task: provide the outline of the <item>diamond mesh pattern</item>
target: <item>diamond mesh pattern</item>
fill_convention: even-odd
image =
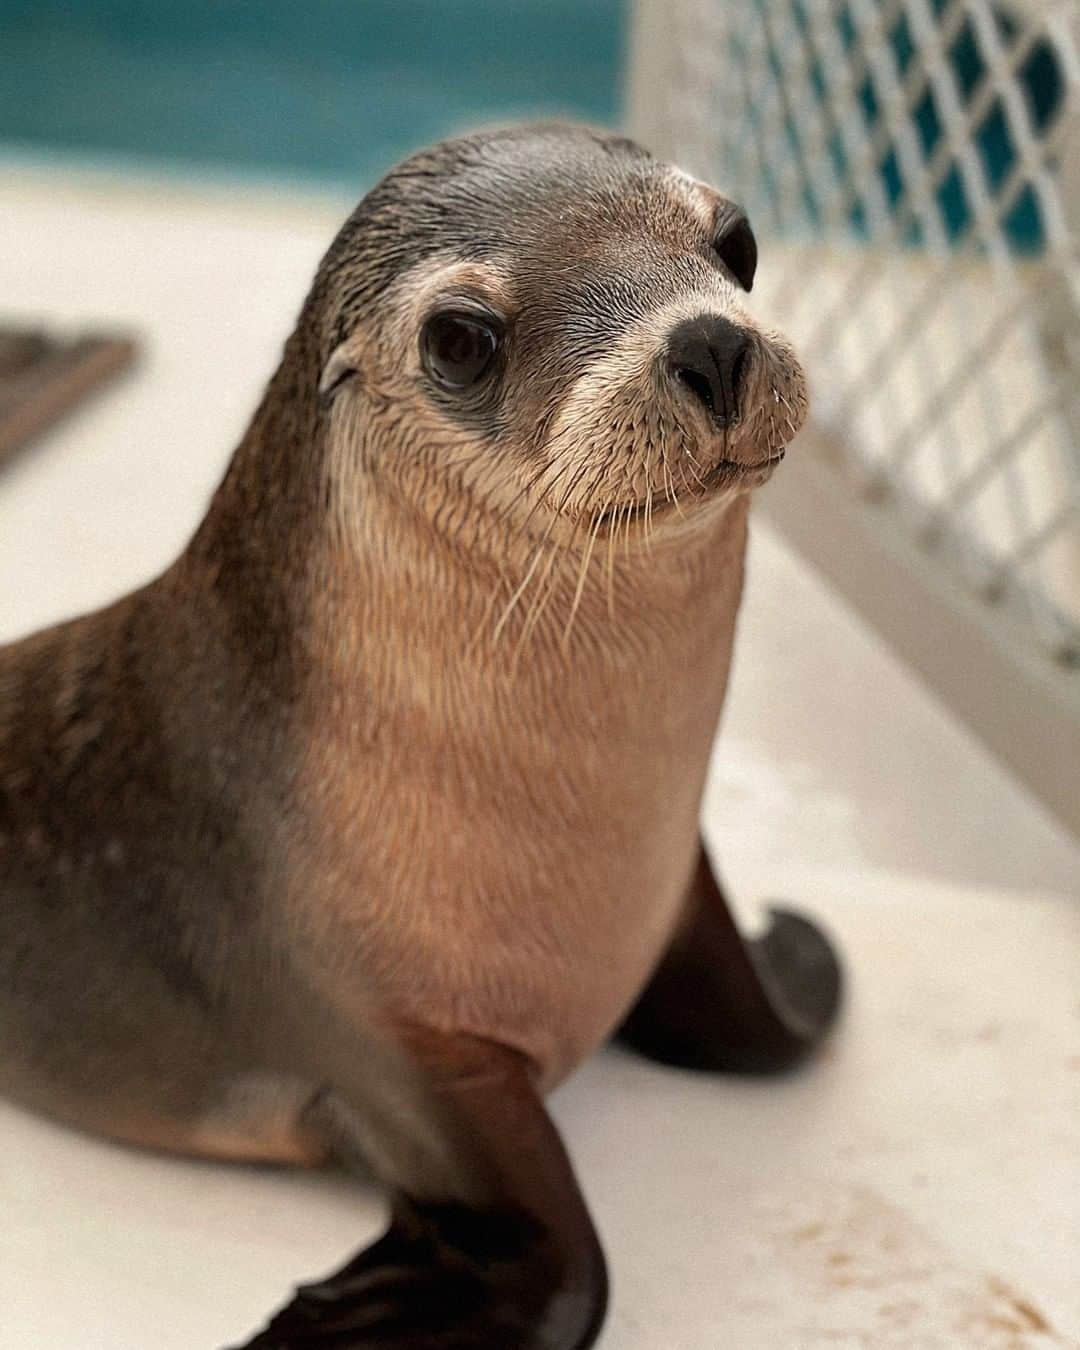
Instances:
[[[829,431],[858,489],[894,504],[926,548],[941,551],[989,601],[1018,605],[1045,645],[1062,660],[1080,661],[1080,251],[1070,230],[1080,218],[1080,72],[1076,0],[1029,0],[1021,6],[962,0],[668,0],[674,60],[660,97],[670,154],[747,205],[760,234],[773,234],[762,279],[766,305],[797,342],[811,371],[817,421]]]

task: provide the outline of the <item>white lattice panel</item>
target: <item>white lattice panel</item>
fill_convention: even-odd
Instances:
[[[716,182],[747,205],[760,235],[769,236],[762,276],[764,303],[796,340],[812,374],[816,418],[842,452],[856,487],[895,505],[923,545],[946,556],[989,601],[1019,607],[1042,643],[1063,660],[1080,660],[1080,261],[1074,234],[1080,212],[1080,83],[1077,0],[1016,5],[975,0],[670,0],[663,6],[665,59],[650,71],[653,139],[688,169]]]

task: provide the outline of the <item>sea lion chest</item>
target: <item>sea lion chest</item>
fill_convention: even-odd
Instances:
[[[330,995],[347,1000],[361,988],[398,1021],[497,1039],[529,1055],[550,1087],[607,1037],[647,979],[678,917],[697,853],[699,810],[707,763],[727,681],[745,543],[745,513],[736,502],[717,537],[695,541],[693,558],[660,558],[648,584],[623,576],[612,617],[599,572],[596,595],[585,596],[564,646],[559,625],[537,629],[509,679],[463,649],[461,616],[449,624],[433,598],[399,595],[375,680],[338,684],[307,744],[303,770],[304,828],[295,841],[293,874],[304,879],[298,900],[336,983]]]

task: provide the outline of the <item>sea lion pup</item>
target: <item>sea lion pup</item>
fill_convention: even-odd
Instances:
[[[119,1139],[219,1157],[297,1161],[363,1157],[394,1198],[388,1234],[334,1276],[299,1293],[249,1347],[574,1350],[596,1339],[607,1301],[604,1256],[542,1096],[611,1033],[667,1063],[703,1069],[772,1070],[797,1062],[825,1034],[838,1005],[839,969],[825,938],[807,921],[782,912],[752,945],[739,937],[700,842],[698,820],[706,765],[725,690],[742,578],[749,490],[770,476],[805,414],[804,378],[789,345],[744,310],[757,251],[745,214],[719,194],[616,135],[559,125],[452,139],[409,159],[369,192],[329,249],[262,403],[190,547],[162,577],[107,609],[8,646],[0,655],[0,993],[4,1091],[36,1108]]]

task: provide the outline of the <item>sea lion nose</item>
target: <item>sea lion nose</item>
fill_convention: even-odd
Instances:
[[[703,315],[684,320],[674,327],[669,335],[667,351],[670,366],[677,378],[708,410],[717,426],[726,426],[737,418],[739,410],[739,394],[750,349],[750,339],[747,333],[724,317]]]

